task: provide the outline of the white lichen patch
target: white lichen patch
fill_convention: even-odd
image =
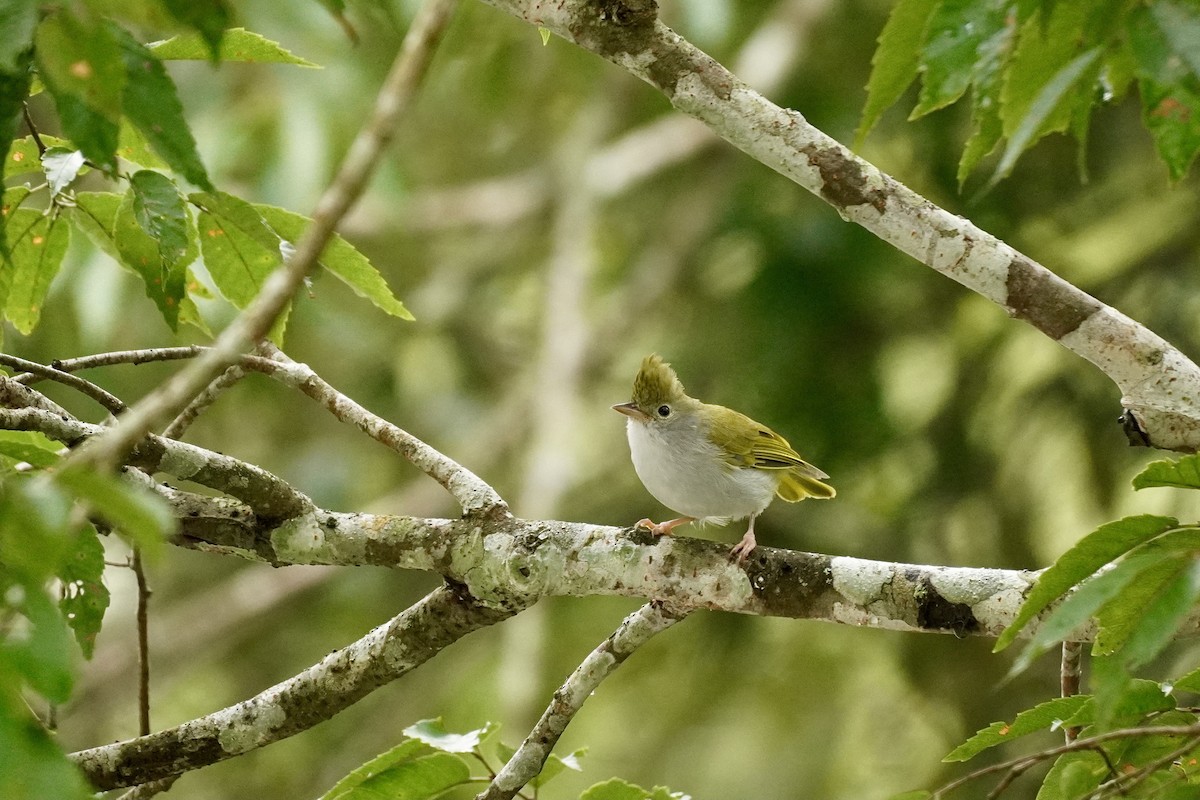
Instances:
[[[286,712],[276,705],[264,705],[254,709],[250,716],[240,715],[220,731],[217,738],[223,750],[232,755],[247,752],[274,738],[272,732],[287,720]]]
[[[881,598],[885,585],[892,581],[895,574],[894,566],[888,563],[845,557],[835,557],[831,560],[832,582],[833,588],[850,602],[865,607]]]
[[[1005,575],[993,573],[982,573],[978,570],[968,569],[942,568],[928,571],[930,582],[936,591],[946,600],[952,603],[974,605],[1005,591],[1013,591],[1019,595],[1025,584],[1015,586]]]
[[[329,563],[328,545],[325,535],[326,531],[313,514],[305,514],[287,520],[278,525],[271,533],[271,543],[278,560],[295,563]]]
[[[888,630],[913,630],[912,626],[901,620],[870,613],[859,606],[838,602],[834,602],[831,617],[833,621],[853,626],[877,628]]]

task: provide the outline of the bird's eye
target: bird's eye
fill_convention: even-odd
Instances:
[[[668,405],[664,404],[657,408],[657,414],[662,418],[666,418],[671,414],[671,409]]]

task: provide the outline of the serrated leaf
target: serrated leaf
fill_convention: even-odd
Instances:
[[[125,71],[120,49],[108,26],[96,18],[85,18],[60,9],[45,18],[38,27],[35,38],[38,73],[54,98],[64,132],[89,159],[104,166],[113,166],[117,140],[117,124],[121,113]]]
[[[464,734],[449,733],[445,730],[440,717],[419,721],[405,728],[403,732],[406,736],[420,741],[438,750],[451,753],[470,753],[478,747],[487,731],[486,727],[470,731]]]
[[[1200,668],[1198,668],[1173,681],[1171,685],[1174,690],[1179,690],[1188,691],[1194,693],[1200,693]]]
[[[1150,12],[1172,49],[1187,66],[1194,77],[1200,78],[1200,11],[1194,3],[1190,5],[1169,0],[1157,0],[1149,6]]]
[[[470,770],[460,758],[453,754],[437,751],[420,741],[409,739],[359,767],[341,780],[331,789],[320,800],[421,800],[437,797],[449,789],[470,781]]]
[[[1104,757],[1093,751],[1065,753],[1057,759],[1043,780],[1035,800],[1075,800],[1098,786],[1103,779],[1108,776],[1108,767]]]
[[[228,5],[222,0],[162,0],[164,6],[173,17],[185,25],[194,29],[208,46],[211,58],[214,62],[218,60],[222,43],[231,15]]]
[[[226,30],[219,49],[219,60],[224,61],[258,63],[280,63],[320,69],[320,65],[293,54],[278,43],[240,27]],[[148,45],[151,52],[161,60],[204,60],[211,57],[207,45],[198,34],[183,34],[167,40]]]
[[[1114,660],[1106,657],[1097,657],[1093,659],[1094,670],[1092,684],[1111,697],[1101,698],[1093,695],[1082,705],[1077,713],[1063,720],[1060,727],[1079,727],[1092,726],[1118,717],[1124,724],[1134,725],[1148,715],[1157,714],[1174,709],[1176,705],[1174,699],[1164,693],[1158,682],[1142,679],[1132,679],[1123,670],[1113,670]],[[1108,702],[1109,706],[1105,709],[1101,701]]]
[[[75,196],[75,205],[66,209],[76,226],[82,230],[95,245],[116,261],[123,262],[114,237],[114,226],[116,217],[122,201],[122,195],[109,192],[77,192]]]
[[[1172,179],[1177,180],[1183,176],[1200,150],[1200,81],[1191,71],[1184,59],[1174,51],[1158,21],[1146,6],[1138,6],[1130,15],[1129,38],[1136,65],[1135,70],[1142,102],[1143,120],[1153,138],[1160,156],[1167,165]]]
[[[149,558],[155,557],[178,524],[162,498],[146,489],[115,476],[80,468],[72,468],[56,472],[55,480],[88,505],[93,515],[101,517],[107,524],[123,533]]]
[[[84,157],[82,152],[78,150],[70,150],[60,147],[48,147],[41,158],[42,168],[47,179],[51,194],[56,196],[72,182],[84,167]]]
[[[78,533],[75,548],[67,556],[59,573],[63,588],[59,606],[61,613],[72,630],[85,658],[90,660],[94,651],[95,639],[101,627],[105,611],[109,605],[110,595],[101,579],[104,571],[104,549],[94,528],[89,525]]]
[[[1154,487],[1171,487],[1200,489],[1200,455],[1192,454],[1173,461],[1169,459],[1153,462],[1145,467],[1133,480],[1132,485],[1135,490]]]
[[[593,785],[583,792],[580,796],[580,800],[667,800],[686,797],[680,793],[671,791],[665,787],[655,787],[651,791],[617,778],[613,778],[607,781]]]
[[[141,167],[162,170],[170,169],[170,165],[155,153],[148,142],[138,129],[130,124],[126,120],[121,123],[119,135],[119,143],[117,154],[121,159]]]
[[[943,0],[930,16],[920,57],[922,84],[918,104],[909,117],[914,119],[953,103],[963,95],[974,78],[980,47],[1005,28],[1010,12],[1010,0]]]
[[[577,772],[582,772],[582,767],[578,761],[586,754],[586,748],[581,748],[564,757],[560,757],[553,753],[548,756],[539,774],[530,781],[530,785],[537,787],[543,786],[560,774],[567,768]]]
[[[202,209],[198,219],[199,236],[205,264],[217,287],[225,297],[237,307],[242,308],[256,296],[267,276],[282,263],[281,247],[282,241],[266,222],[260,212],[251,204],[225,193],[194,193],[188,198]]]
[[[174,182],[160,173],[148,170],[140,170],[132,175],[130,182],[133,204],[133,213],[138,224],[157,244],[163,270],[167,271],[179,264],[188,249],[189,242],[192,237],[190,219],[185,202]]]
[[[0,434],[0,455],[15,462],[24,462],[40,469],[56,465],[61,459],[59,452],[64,446],[35,431],[16,431],[2,430]]]
[[[920,58],[920,48],[928,22],[939,0],[900,0],[894,6],[878,39],[878,46],[872,58],[872,69],[867,86],[867,98],[855,137],[855,148],[860,148],[866,137],[885,111],[897,102],[916,77]]]
[[[980,730],[944,757],[943,762],[959,762],[968,760],[984,750],[1042,730],[1047,730],[1078,713],[1089,699],[1085,694],[1051,699],[1019,713],[1012,722],[996,722]]]
[[[999,651],[1008,646],[1031,619],[1074,586],[1103,566],[1140,544],[1178,526],[1177,519],[1152,515],[1139,515],[1106,524],[1084,537],[1042,574],[1019,610],[1015,619],[1001,634],[993,651]]]
[[[119,44],[126,76],[123,95],[124,111],[127,118],[146,139],[157,154],[162,157],[173,170],[195,185],[211,191],[212,186],[200,157],[177,95],[175,86],[159,59],[125,31],[113,26],[114,35]]]
[[[1004,68],[1010,55],[1017,26],[1006,21],[1005,25],[991,36],[980,43],[978,59],[973,69],[974,75],[972,94],[972,132],[964,148],[957,171],[957,180],[961,189],[969,175],[983,158],[994,150],[1002,135],[1002,122],[1000,118],[1000,98]]]
[[[1200,564],[1194,555],[1186,559],[1175,578],[1165,585],[1153,600],[1145,608],[1138,625],[1114,657],[1121,658],[1129,669],[1134,669],[1145,664],[1160,653],[1174,638],[1179,628],[1200,599]]]
[[[36,327],[49,286],[62,264],[69,242],[69,226],[55,215],[47,216],[41,212],[28,209],[17,209],[6,218],[5,231],[12,269],[6,271],[6,287],[5,315],[21,333],[28,335]]]
[[[320,256],[320,263],[356,293],[390,315],[412,321],[413,317],[399,300],[395,298],[383,277],[367,258],[342,237],[334,233]],[[255,204],[254,208],[258,210],[266,221],[279,236],[293,244],[297,243],[311,220],[301,215],[273,206]]]
[[[1096,614],[1100,628],[1092,646],[1092,654],[1098,656],[1110,655],[1125,643],[1139,624],[1146,609],[1164,586],[1176,576],[1182,565],[1171,558],[1145,571],[1136,582],[1126,588],[1114,601],[1107,604]]]
[[[177,330],[179,309],[185,292],[186,276],[186,265],[182,257],[171,263],[163,263],[164,254],[161,242],[147,232],[138,219],[136,208],[138,203],[136,191],[132,183],[119,204],[113,223],[112,236],[121,263],[131,269],[142,278],[147,296],[153,300],[167,323],[173,330]],[[178,252],[172,248],[171,253]]]
[[[1064,130],[1069,122],[1078,87],[1091,87],[1096,66],[1102,53],[1102,48],[1096,47],[1080,55],[1057,71],[1049,81],[1045,83],[1009,137],[1006,147],[989,185],[993,185],[1010,174],[1019,156],[1043,136],[1052,132]],[[1058,118],[1065,113],[1065,119]],[[1002,111],[1002,121],[1006,117]]]

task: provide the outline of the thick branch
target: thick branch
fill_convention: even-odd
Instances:
[[[599,4],[582,0],[484,0],[488,3],[555,33],[615,63],[660,90],[677,109],[701,120],[721,137],[830,203],[842,217],[860,224],[890,244],[999,305],[1102,369],[1122,390],[1122,402],[1144,436],[1135,443],[1190,452],[1200,449],[1200,370],[1192,361],[1150,330],[1056,276],[1041,265],[966,220],[931,203],[809,124],[800,113],[775,105],[657,20],[654,0],[619,0]]]
[[[135,785],[162,779],[233,757],[309,729],[430,659],[439,651],[470,632],[502,620],[519,609],[500,610],[479,605],[452,588],[443,587],[356,642],[334,652],[315,665],[245,701],[209,715],[154,734],[73,753],[71,757],[97,789],[104,790]]]
[[[650,603],[629,615],[616,630],[589,655],[554,694],[553,700],[525,740],[477,800],[509,800],[542,770],[544,764],[571,720],[602,681],[618,667],[638,648],[659,632],[667,629],[686,616],[688,612],[669,608],[661,603]]]
[[[1018,570],[912,565],[760,547],[743,565],[730,561],[726,544],[687,537],[654,537],[643,531],[577,523],[506,518],[449,520],[315,511],[273,527],[259,523],[227,499],[215,499],[160,487],[180,521],[179,545],[276,564],[370,565],[433,571],[464,587],[481,602],[500,606],[529,605],[546,596],[615,595],[663,601],[674,606],[761,615],[817,619],[875,628],[995,636],[1011,622],[1037,574]]]

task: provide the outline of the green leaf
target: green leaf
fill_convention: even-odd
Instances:
[[[32,42],[36,26],[40,0],[7,0],[0,10],[0,72],[17,73],[21,68],[22,56]]]
[[[532,779],[531,784],[535,787],[541,787],[563,772],[564,768],[578,772],[582,772],[582,767],[579,760],[586,754],[587,748],[581,748],[564,757],[560,757],[555,754],[551,753],[544,764],[540,773]]]
[[[1035,732],[1061,726],[1062,722],[1078,713],[1089,699],[1085,694],[1051,699],[1018,714],[1012,722],[996,722],[980,730],[944,757],[943,762],[959,762],[968,760],[984,750]]]
[[[69,498],[47,475],[9,475],[0,481],[0,561],[6,569],[0,575],[13,576],[27,586],[35,587],[39,591],[42,584],[56,575],[73,542],[68,533],[68,517],[71,506]]]
[[[914,119],[953,103],[961,97],[974,78],[979,52],[982,46],[1005,28],[1011,11],[1010,0],[942,0],[929,19],[920,58],[922,85],[917,106],[909,117]]]
[[[173,181],[160,173],[148,170],[141,170],[134,173],[130,180],[133,212],[138,225],[157,243],[161,267],[165,272],[178,265],[186,252],[192,238],[190,217],[184,200]]]
[[[217,61],[221,52],[222,41],[231,16],[228,5],[222,0],[162,0],[167,11],[180,22],[196,31],[208,46],[213,62]]]
[[[41,159],[43,171],[47,179],[52,196],[56,196],[72,182],[84,167],[84,157],[81,151],[58,147],[48,147]]]
[[[7,317],[20,332],[27,335],[32,332],[40,317],[41,309],[51,282],[60,268],[69,243],[69,226],[55,215],[50,216],[30,209],[18,209],[7,216],[5,230],[12,269],[6,272],[8,278],[5,311]]]
[[[127,122],[123,121],[120,127],[117,155],[123,160],[139,166],[153,169],[164,170],[170,169],[170,165],[155,153],[146,139],[137,128]]]
[[[126,116],[170,167],[190,182],[202,188],[211,190],[212,186],[198,152],[195,141],[187,124],[174,84],[159,59],[127,33],[114,25],[112,29],[119,44],[127,79],[124,87],[123,102]]]
[[[1010,645],[1029,621],[1058,598],[1100,568],[1140,544],[1178,526],[1177,519],[1152,515],[1140,515],[1105,524],[1082,539],[1062,556],[1041,575],[1020,609],[1012,624],[1002,632],[994,649],[998,651]]]
[[[77,535],[77,541],[74,550],[68,554],[59,574],[63,587],[63,594],[59,602],[60,611],[73,632],[85,658],[90,659],[93,654],[96,636],[101,627],[104,614],[109,604],[110,594],[101,579],[104,571],[104,549],[94,528],[90,525],[84,527]]]
[[[188,198],[202,209],[198,219],[199,234],[205,265],[221,293],[238,308],[243,308],[256,296],[267,276],[282,263],[281,249],[282,241],[255,207],[240,199],[221,192],[192,194]]]
[[[551,31],[547,28],[542,26],[538,26],[538,31],[540,35],[543,46],[548,46],[550,39],[551,35]]]
[[[13,141],[4,163],[3,176],[7,177],[43,171],[39,149],[31,135]],[[54,148],[71,149],[67,140],[41,133],[40,138],[47,149]]]
[[[233,28],[225,31],[219,50],[219,60],[224,61],[258,63],[280,63],[320,69],[320,65],[293,54],[276,42],[243,28]],[[167,40],[148,45],[151,52],[158,58],[164,60],[203,60],[211,57],[206,44],[198,34],[183,34]]]
[[[360,296],[372,302],[376,307],[393,316],[410,321],[414,319],[401,302],[395,298],[383,277],[365,256],[335,232],[321,254],[320,263]],[[301,215],[273,206],[254,204],[255,208],[278,235],[292,244],[297,243],[311,220]]]
[[[409,739],[361,766],[342,779],[319,800],[423,800],[437,797],[454,787],[470,781],[470,770],[462,759],[450,753],[437,751],[420,741]]]
[[[1187,63],[1171,46],[1168,34],[1161,28],[1159,19],[1144,6],[1139,6],[1130,14],[1130,45],[1136,61],[1135,70],[1142,102],[1144,123],[1150,132],[1160,156],[1167,165],[1171,179],[1178,180],[1185,174],[1200,148],[1200,80],[1192,72]]]
[[[892,795],[888,800],[926,800],[933,797],[932,793],[927,790],[911,790],[896,795]]]
[[[1043,780],[1035,800],[1075,800],[1098,786],[1109,772],[1105,759],[1098,753],[1089,750],[1064,754],[1057,759]]]
[[[0,659],[13,665],[29,686],[52,702],[63,703],[69,699],[74,680],[71,657],[72,653],[71,634],[54,604],[40,587],[26,584],[17,603],[12,603],[13,610],[25,616],[29,623],[28,634],[20,637],[10,637],[0,640]]]
[[[80,228],[96,246],[116,261],[124,264],[114,236],[114,227],[117,214],[122,202],[122,195],[110,192],[77,192],[75,196],[75,205],[66,209],[76,226]]]
[[[1065,129],[1069,121],[1072,104],[1076,101],[1072,91],[1077,90],[1080,85],[1089,86],[1094,82],[1095,67],[1102,53],[1101,48],[1097,47],[1083,53],[1064,66],[1042,87],[1013,132],[1009,136],[1009,141],[989,185],[993,185],[1010,174],[1019,156],[1046,134]],[[1000,116],[1007,126],[1004,111]],[[1060,119],[1065,113],[1066,119]]]
[[[176,521],[162,498],[147,489],[115,476],[81,468],[60,470],[55,476],[56,481],[88,505],[93,515],[98,515],[109,525],[123,533],[150,558],[155,557],[168,537],[176,528]]]
[[[966,144],[958,166],[957,179],[961,190],[968,176],[985,156],[994,150],[1002,135],[1002,125],[1000,110],[1003,70],[1010,55],[1016,32],[1016,24],[1007,24],[980,44],[977,61],[973,68],[974,76],[972,95],[972,132]]]
[[[65,134],[92,161],[107,166],[113,165],[117,141],[117,123],[121,114],[125,72],[121,51],[108,25],[96,18],[78,16],[60,8],[40,22],[36,35],[36,57],[39,74],[54,98]]]
[[[0,742],[5,743],[0,749],[0,786],[4,786],[8,800],[43,800],[48,797],[57,800],[91,800],[93,795],[82,775],[42,726],[32,719],[22,703],[0,702]],[[0,675],[4,672],[4,664],[0,660]]]
[[[1169,459],[1153,462],[1145,467],[1133,480],[1132,485],[1135,490],[1154,487],[1171,487],[1200,489],[1200,455],[1192,454],[1173,461]]]
[[[405,728],[403,732],[406,736],[420,741],[438,750],[451,753],[468,753],[474,751],[479,745],[488,731],[487,727],[470,731],[464,734],[456,734],[445,731],[441,717],[419,721]]]
[[[41,433],[33,431],[5,431],[0,431],[0,455],[15,462],[25,462],[35,467],[44,468],[56,465],[61,459],[59,452],[63,446],[59,443],[49,439]]]
[[[179,241],[173,239],[169,246],[149,233],[139,220],[137,210],[139,203],[135,186],[132,182],[119,206],[113,223],[112,234],[121,262],[137,273],[143,280],[147,296],[153,300],[167,323],[173,330],[177,330],[179,309],[185,292],[186,276],[186,265],[181,255],[176,261],[165,263],[164,258],[177,254]],[[184,211],[184,220],[181,224],[187,229],[189,222]],[[188,241],[185,237],[181,244],[186,247]]]
[[[685,798],[684,794],[677,792],[671,792],[665,787],[656,787],[651,790],[647,790],[618,778],[613,778],[607,781],[596,784],[584,791],[580,796],[580,800],[669,800],[673,798]]]
[[[1107,657],[1097,657],[1092,660],[1093,668],[1092,684],[1107,697],[1093,695],[1082,705],[1077,713],[1063,720],[1061,727],[1083,727],[1103,723],[1100,727],[1106,727],[1109,722],[1118,718],[1123,725],[1138,724],[1145,716],[1172,710],[1176,707],[1174,699],[1164,693],[1162,685],[1154,681],[1129,678],[1128,674],[1119,669],[1114,670],[1115,661]]]
[[[920,58],[920,46],[924,38],[925,29],[937,5],[937,0],[900,0],[894,6],[878,39],[878,46],[872,58],[872,70],[867,86],[867,99],[855,137],[855,149],[860,148],[866,137],[887,109],[897,102],[916,77]]]
[[[1096,617],[1100,627],[1092,647],[1092,655],[1107,656],[1123,646],[1139,625],[1148,607],[1166,584],[1176,577],[1183,564],[1179,559],[1166,559],[1160,564],[1145,571],[1136,582],[1127,587],[1120,595],[1100,609]]]
[[[1197,668],[1172,682],[1169,687],[1172,691],[1179,690],[1200,694],[1200,668]]]
[[[1150,604],[1146,607],[1139,624],[1122,648],[1114,656],[1122,659],[1128,668],[1134,669],[1145,664],[1160,653],[1174,638],[1179,629],[1200,598],[1200,562],[1194,555],[1183,562],[1182,567],[1174,579],[1164,586]]]
[[[1028,667],[1032,660],[1053,645],[1067,637],[1090,619],[1100,608],[1114,599],[1134,581],[1142,578],[1146,572],[1166,561],[1177,559],[1180,554],[1200,547],[1200,532],[1192,529],[1180,529],[1151,544],[1163,546],[1142,548],[1125,556],[1110,569],[1102,571],[1078,586],[1042,623],[1026,648],[1014,663],[1011,673],[1016,674]]]

